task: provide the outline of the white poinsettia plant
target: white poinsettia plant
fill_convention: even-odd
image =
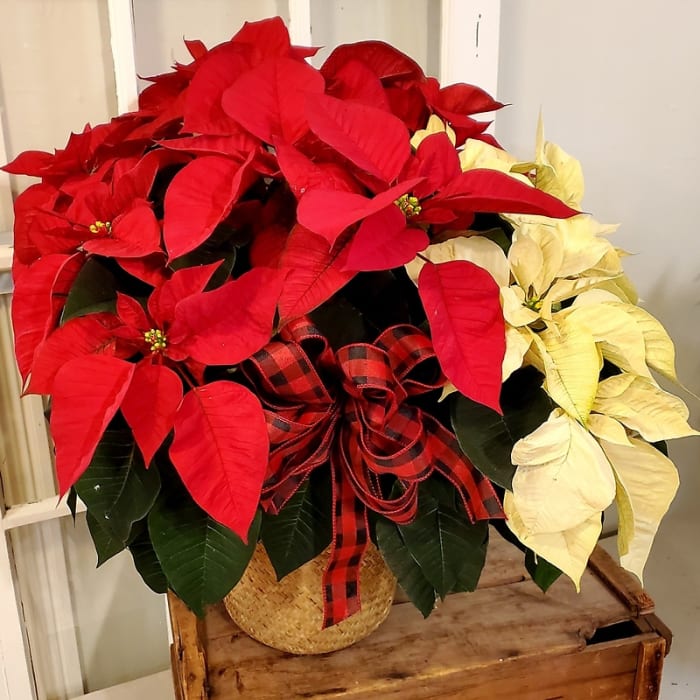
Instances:
[[[469,232],[432,245],[405,268],[415,281],[425,262],[469,261],[487,270],[498,284],[506,328],[506,350],[503,366],[504,382],[517,370],[530,365],[544,375],[543,388],[554,405],[546,421],[514,444],[510,459],[516,468],[503,500],[508,526],[521,543],[568,575],[578,588],[588,560],[602,532],[602,513],[615,502],[619,518],[618,547],[621,565],[641,578],[660,521],[668,509],[680,484],[677,469],[665,453],[666,440],[699,434],[688,423],[689,410],[683,400],[659,387],[651,369],[677,384],[674,344],[660,322],[640,306],[634,286],[623,271],[621,259],[626,255],[607,238],[618,226],[601,224],[586,212],[564,220],[532,215],[502,215],[513,228],[511,241],[506,244],[485,232]],[[461,169],[491,169],[506,173],[556,197],[581,212],[585,184],[580,163],[556,144],[545,141],[540,119],[534,161],[521,162],[507,152],[482,141],[469,139],[460,154]],[[416,145],[426,135],[450,129],[433,116],[427,130],[415,135]]]

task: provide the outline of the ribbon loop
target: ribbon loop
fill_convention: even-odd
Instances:
[[[325,337],[307,319],[300,318],[283,328],[279,340],[267,345],[243,365],[244,374],[257,390],[264,406],[270,440],[270,460],[261,500],[264,509],[277,514],[315,468],[330,463],[333,487],[333,538],[328,566],[324,574],[324,626],[334,625],[360,609],[359,569],[368,541],[367,508],[401,525],[411,522],[417,514],[419,483],[437,471],[453,483],[471,520],[504,516],[491,483],[475,469],[462,453],[454,435],[433,417],[410,403],[407,399],[441,388],[445,382],[429,338],[413,326],[395,326],[384,331],[374,344],[357,343],[344,346],[334,353]]]
[[[373,346],[364,344],[354,344],[340,349],[337,353],[337,361],[343,375],[343,392],[357,404],[357,411],[362,414],[367,422],[378,430],[382,428],[387,420],[393,416],[407,397],[407,393],[393,372],[387,352]]]
[[[378,338],[375,345],[386,352],[395,376],[398,377],[407,393],[411,396],[442,388],[446,380],[442,372],[430,339],[416,328],[409,325],[398,325],[387,329]]]

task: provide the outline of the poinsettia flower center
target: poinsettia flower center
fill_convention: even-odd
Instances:
[[[95,235],[107,235],[111,234],[112,223],[109,221],[106,222],[98,220],[89,226],[90,232]]]
[[[408,194],[404,194],[395,201],[395,203],[406,217],[409,218],[416,216],[420,213],[422,208],[418,198]]]
[[[542,308],[543,304],[543,300],[538,297],[534,297],[526,300],[525,305],[528,308],[539,313]]]
[[[159,329],[152,328],[144,333],[144,338],[146,342],[150,344],[151,353],[162,352],[167,346],[167,339],[165,334]]]

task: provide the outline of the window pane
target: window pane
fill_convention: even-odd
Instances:
[[[114,81],[110,49],[107,4],[106,0],[3,0],[0,4],[0,104],[2,108],[6,146],[10,159],[25,149],[51,150],[64,145],[71,130],[81,131],[86,122],[97,123],[107,119],[115,110]],[[15,179],[14,189],[26,186],[22,179]]]
[[[440,2],[433,0],[328,0],[311,0],[312,36],[314,45],[324,45],[313,62],[318,66],[338,44],[370,39],[378,39],[390,43],[416,60],[429,75],[437,75],[439,70]]]
[[[5,505],[9,506],[40,500],[55,495],[56,490],[51,453],[44,415],[42,398],[35,396],[26,396],[20,399],[21,382],[13,357],[13,340],[10,317],[11,294],[0,294],[0,433],[3,437],[5,459],[0,460],[0,478],[3,488]],[[8,273],[1,273],[0,283],[5,282],[9,284]]]
[[[191,0],[133,0],[136,46],[136,62],[138,74],[142,76],[156,75],[167,71],[175,61],[188,63],[191,59],[182,39],[201,39],[209,47],[230,39],[245,21],[253,21],[277,15],[288,21],[288,2],[284,0],[246,0],[235,2],[228,0],[209,0],[205,3],[196,3]]]
[[[96,570],[94,550],[83,515],[79,515],[74,526],[70,517],[11,530],[11,538],[40,700],[68,698],[155,673],[170,667],[164,597],[148,590],[135,572],[131,556],[124,551]]]
[[[82,514],[73,526],[71,518],[64,518],[62,523],[83,672],[88,692],[157,672],[169,668],[170,661],[164,596],[155,594],[146,587],[135,570],[132,557],[128,552],[122,552],[97,569],[94,547]]]

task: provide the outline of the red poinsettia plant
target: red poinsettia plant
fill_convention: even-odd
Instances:
[[[83,498],[100,561],[128,547],[144,579],[157,591],[171,586],[195,611],[221,598],[238,580],[258,539],[263,541],[280,576],[331,545],[331,558],[325,577],[327,626],[359,609],[358,568],[368,542],[379,539],[390,567],[423,565],[421,584],[405,584],[419,607],[429,613],[437,595],[476,584],[470,560],[483,562],[487,520],[503,518],[501,490],[474,466],[457,441],[441,393],[447,384],[491,415],[501,415],[505,326],[498,285],[489,271],[467,260],[430,261],[421,251],[459,235],[508,236],[512,229],[499,213],[535,215],[564,219],[579,212],[531,183],[492,168],[463,168],[459,151],[468,140],[499,147],[475,115],[503,107],[478,88],[464,83],[443,87],[403,53],[378,40],[339,46],[318,70],[307,61],[317,50],[293,46],[280,18],[246,24],[231,40],[208,50],[200,41],[186,41],[192,60],[154,78],[140,96],[138,110],[72,135],[62,151],[23,153],[4,170],[41,179],[16,198],[13,317],[17,361],[27,392],[50,395],[50,422],[60,494]],[[438,545],[446,527],[453,529],[464,547],[455,553]],[[418,258],[423,264],[415,284],[403,266]],[[424,561],[444,556],[439,566]]]

